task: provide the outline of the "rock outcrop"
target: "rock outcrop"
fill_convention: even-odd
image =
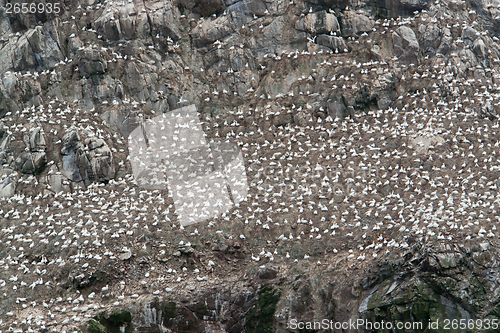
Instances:
[[[395,52],[398,57],[403,60],[412,61],[418,61],[419,51],[419,44],[415,34],[413,30],[409,27],[405,26],[400,26],[392,35],[393,43]]]
[[[100,181],[107,181],[114,178],[115,172],[113,155],[107,144],[103,139],[92,137],[81,139],[80,135],[77,130],[71,130],[63,136],[61,153],[62,155],[62,171],[63,175],[72,181],[77,182],[88,182],[93,180]]]
[[[313,34],[322,34],[329,33],[333,32],[340,33],[340,27],[336,16],[332,14],[325,11],[319,11],[319,12],[307,14],[304,18],[299,19],[295,25],[295,29],[302,31],[306,31]]]
[[[373,22],[370,18],[365,15],[356,13],[352,11],[348,11],[344,13],[341,20],[342,22],[342,35],[347,37],[354,36],[358,36],[364,32],[371,32],[374,26]]]

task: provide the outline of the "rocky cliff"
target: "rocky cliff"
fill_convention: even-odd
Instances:
[[[35,13],[14,12],[21,2],[0,0],[0,297],[0,332],[299,332],[294,323],[303,322],[303,332],[329,331],[331,327],[305,325],[326,319],[337,332],[452,332],[495,331],[500,318],[498,217],[499,139],[498,105],[500,73],[499,2],[450,0],[424,1],[241,0],[63,1],[56,15],[53,2],[38,1]],[[227,212],[202,222],[184,226],[179,222],[172,193],[165,189],[141,188],[131,171],[129,135],[148,121],[188,105],[195,105],[206,138],[211,144],[230,143],[240,148],[244,160],[249,194]],[[359,321],[422,324],[400,328],[341,325]]]

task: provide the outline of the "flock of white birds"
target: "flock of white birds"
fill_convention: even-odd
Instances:
[[[40,184],[38,176],[22,176],[18,182],[36,186],[37,195],[18,194],[0,200],[0,331],[31,332],[46,328],[54,332],[69,332],[101,311],[126,307],[138,298],[193,289],[193,284],[208,285],[223,280],[229,267],[272,264],[291,265],[306,261],[315,266],[327,266],[333,256],[344,256],[350,265],[362,265],[366,261],[391,252],[404,251],[418,241],[461,245],[476,238],[495,239],[499,237],[498,220],[500,159],[497,155],[500,139],[498,118],[481,118],[480,109],[488,104],[492,109],[500,96],[499,88],[493,79],[495,68],[485,68],[483,78],[465,78],[454,75],[454,57],[431,59],[419,66],[379,61],[355,61],[346,54],[298,51],[266,56],[268,75],[279,75],[284,66],[294,61],[311,64],[311,74],[299,77],[288,92],[274,95],[248,90],[247,97],[255,103],[236,107],[225,113],[211,116],[200,114],[205,132],[213,140],[228,140],[240,146],[245,161],[249,190],[247,198],[219,217],[185,227],[178,223],[172,198],[167,190],[146,190],[138,187],[131,172],[122,178],[86,187],[76,186],[73,192],[54,192]],[[110,132],[97,113],[78,110],[73,104],[54,100],[43,106],[29,108],[2,118],[14,145],[20,145],[30,122],[42,127],[50,149],[61,150],[61,137],[72,127],[106,140],[114,153],[126,152],[126,138]],[[393,79],[397,72],[401,73],[400,85],[428,81],[434,82],[431,89],[424,88],[402,94],[396,101],[400,106],[357,113],[344,119],[314,116],[309,102],[324,90],[357,91],[363,81]],[[214,243],[244,250],[244,259],[218,255],[211,249]],[[420,15],[404,20],[376,21],[381,35],[398,25],[423,20]],[[292,123],[275,125],[276,118],[303,113],[307,123],[302,126]],[[231,99],[214,90],[204,97],[222,101]],[[34,74],[14,73],[21,79],[57,73],[43,72]],[[369,35],[349,42],[370,45]],[[450,92],[443,100],[444,91]]]

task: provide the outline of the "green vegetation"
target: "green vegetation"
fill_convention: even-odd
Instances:
[[[90,319],[88,322],[88,332],[91,333],[107,333],[107,331],[105,327],[99,322],[93,319]]]
[[[126,325],[125,332],[131,332],[131,327],[132,315],[128,309],[114,310],[109,316],[104,311],[99,313],[98,315],[88,321],[88,327],[87,329],[88,333],[119,333],[123,330],[120,328]]]
[[[132,319],[130,311],[126,309],[122,309],[121,311],[115,310],[108,318],[108,320],[116,324],[121,324],[130,323]]]
[[[176,303],[171,301],[172,302],[168,302],[165,307],[165,321],[169,321],[171,319],[175,316],[176,307]]]
[[[247,332],[266,333],[273,333],[273,317],[276,309],[276,305],[279,300],[280,296],[280,292],[265,285],[259,292],[259,298],[258,303],[253,306],[248,312],[246,325]]]

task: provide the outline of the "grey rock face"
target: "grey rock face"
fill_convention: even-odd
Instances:
[[[319,12],[306,14],[305,18],[300,19],[296,22],[295,29],[302,31],[306,31],[310,33],[317,34],[323,34],[327,33],[334,32],[340,33],[340,27],[336,16],[332,14],[325,11],[321,11]]]
[[[44,135],[40,126],[39,126],[35,128],[34,128],[30,134],[29,137],[29,146],[31,151],[44,151],[46,147],[46,143]]]
[[[261,0],[245,0],[237,2],[235,0],[227,9],[228,14],[231,18],[235,27],[235,28],[239,29],[245,24],[252,20],[254,14],[258,17],[264,16],[267,8],[265,3]]]
[[[181,0],[180,2],[183,7],[192,11],[193,12],[205,17],[215,14],[221,13],[226,7],[226,5],[223,0]]]
[[[424,52],[428,52],[435,53],[441,42],[441,34],[442,36],[441,29],[435,24],[431,24],[425,25],[421,24],[418,28],[419,38],[419,43],[424,51]]]
[[[53,191],[57,193],[62,191],[65,192],[69,192],[70,188],[67,183],[67,178],[66,178],[56,170],[58,168],[53,165],[50,169],[51,174],[46,176],[46,182],[50,187]]]
[[[3,167],[0,172],[0,176],[7,176],[1,180],[0,181],[0,197],[10,197],[15,194],[16,185],[18,177],[17,176],[17,172],[16,172],[9,168]]]
[[[95,74],[104,74],[107,68],[107,63],[105,57],[105,53],[102,51],[88,47],[81,51],[79,55],[79,63],[80,69],[82,74],[88,77]]]
[[[443,28],[443,34],[440,45],[437,49],[437,53],[444,55],[448,54],[451,49],[451,47],[453,42],[453,38],[451,37],[451,33],[450,29],[447,28]]]
[[[458,54],[460,58],[463,65],[463,71],[467,68],[475,67],[478,63],[477,59],[473,51],[469,49],[463,49]]]
[[[19,155],[15,162],[18,169],[21,173],[30,174],[36,173],[43,165],[45,163],[46,157],[45,152],[37,152],[29,153],[31,152],[26,152]]]
[[[400,3],[404,6],[408,8],[422,9],[423,8],[427,7],[428,3],[428,1],[422,0],[400,0]]]
[[[342,119],[345,115],[347,108],[344,101],[343,96],[340,94],[330,97],[330,98],[327,104],[327,109],[328,113],[331,117],[335,119],[336,118]]]
[[[63,165],[62,173],[69,179],[73,181],[86,181],[93,180],[104,181],[112,179],[115,173],[112,153],[105,141],[94,137],[88,138],[82,141],[79,134],[76,130],[70,130],[63,138],[63,147],[61,150]]]
[[[334,51],[339,51],[343,52],[343,50],[348,48],[347,47],[345,41],[342,37],[333,36],[329,35],[319,35],[317,38],[317,43],[320,45],[326,46]]]
[[[465,40],[469,40],[468,43],[471,43],[475,41],[480,35],[480,33],[475,29],[469,26],[468,26],[464,28],[462,32],[462,39]]]
[[[15,37],[9,40],[0,51],[0,75],[4,73],[12,67],[16,70],[24,70],[34,68],[43,68],[52,67],[64,58],[59,45],[58,33],[56,27],[51,23],[47,23],[42,27],[41,25],[29,30],[24,34],[19,37]]]
[[[343,36],[355,36],[360,34],[364,32],[370,32],[374,25],[372,20],[368,17],[364,15],[355,13],[351,11],[347,11],[341,18],[343,28],[342,31]]]
[[[402,59],[409,60],[416,60],[418,57],[419,48],[419,44],[415,34],[413,30],[406,26],[402,26],[392,33],[394,50],[398,57]]]
[[[228,35],[233,31],[230,20],[229,16],[221,16],[215,20],[216,22],[205,21],[200,25],[196,26],[190,33],[193,39],[195,47],[201,47],[212,43],[223,38]]]
[[[161,37],[169,37],[175,40],[180,40],[180,34],[179,25],[173,12],[173,7],[171,2],[164,2],[151,4],[146,8],[144,3],[137,3],[129,2],[122,6],[115,3],[107,3],[106,8],[102,13],[100,17],[93,22],[93,27],[106,38],[110,40],[129,39],[146,39],[154,35],[161,35]]]
[[[475,40],[473,46],[473,50],[476,55],[476,56],[484,58],[485,57],[487,53],[486,46],[482,38],[479,38]]]
[[[375,2],[378,10],[381,15],[391,17],[404,16],[408,15],[412,15],[414,11],[428,8],[431,1],[427,0],[379,0]]]
[[[8,96],[14,96],[15,92],[16,84],[17,86],[18,79],[14,74],[10,72],[6,72],[2,77],[2,81],[4,88],[4,93]]]
[[[42,169],[45,164],[46,160],[46,155],[45,151],[46,147],[46,143],[41,125],[34,128],[31,128],[29,133],[24,136],[24,140],[26,147],[27,151],[21,154],[17,157],[15,161],[15,165],[20,172],[26,174],[33,174],[38,172]]]
[[[157,4],[153,11],[147,12],[148,14],[149,21],[151,25],[151,32],[145,31],[145,33],[151,33],[156,36],[168,37],[175,41],[180,40],[182,35],[181,31],[179,27],[180,25],[174,13],[173,5],[169,2],[163,4]],[[208,8],[211,9],[210,5]]]
[[[140,124],[140,120],[136,113],[133,113],[123,107],[122,109],[115,109],[105,112],[101,117],[104,121],[112,127],[114,127],[123,135],[126,139],[130,133]]]

